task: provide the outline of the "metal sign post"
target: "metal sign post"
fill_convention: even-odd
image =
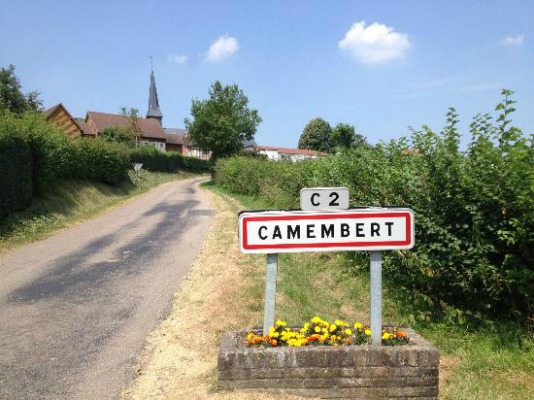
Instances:
[[[267,267],[265,288],[264,311],[263,331],[263,335],[267,334],[270,328],[274,326],[275,322],[276,298],[277,273],[278,263],[278,254],[267,254]]]
[[[411,249],[415,243],[414,212],[408,208],[392,207],[370,207],[348,208],[349,196],[347,188],[310,188],[301,190],[301,210],[273,211],[247,211],[239,213],[238,222],[239,245],[242,252],[248,254],[267,254],[267,265],[265,289],[263,335],[268,334],[268,330],[275,325],[276,292],[278,260],[278,253],[286,253],[320,251],[370,251],[371,286],[370,290],[371,304],[371,334],[373,345],[381,346],[382,339],[382,251]]]
[[[381,345],[382,341],[382,255],[380,251],[372,251],[370,254],[370,281],[371,313],[371,336],[373,345]]]

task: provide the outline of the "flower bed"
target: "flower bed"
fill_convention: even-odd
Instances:
[[[316,316],[299,328],[290,328],[285,321],[278,320],[265,336],[260,330],[249,332],[245,339],[246,343],[249,347],[274,347],[281,346],[298,347],[310,345],[338,346],[339,345],[356,345],[371,344],[371,331],[369,327],[357,322],[351,325],[341,320],[335,320],[333,324]],[[382,344],[388,346],[409,344],[409,341],[404,331],[400,330],[394,326],[385,326],[382,331]]]
[[[229,333],[224,336],[221,344],[218,359],[218,384],[220,389],[278,392],[310,397],[360,399],[400,399],[417,398],[421,400],[438,399],[439,367],[439,352],[434,346],[412,330],[403,330],[405,345],[395,345],[379,346],[368,344],[358,345],[343,343],[343,337],[334,344],[319,340],[310,340],[305,345],[302,338],[293,337],[286,340],[281,340],[282,332],[287,332],[285,326],[277,326],[272,333],[279,331],[278,340],[269,336],[268,340],[258,331],[252,333],[263,340],[251,344],[251,332],[242,331]],[[353,331],[351,335],[345,332],[353,341],[354,331],[359,329],[353,327],[342,327]],[[309,338],[318,332],[304,336]],[[272,340],[276,340],[276,345],[271,344]]]

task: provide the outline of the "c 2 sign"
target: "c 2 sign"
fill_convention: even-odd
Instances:
[[[349,190],[345,187],[330,187],[328,188],[302,188],[300,194],[301,206],[301,210],[310,211],[333,210],[345,210],[349,208]]]

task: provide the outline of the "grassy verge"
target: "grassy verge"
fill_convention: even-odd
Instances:
[[[411,309],[407,299],[395,289],[394,282],[389,282],[386,276],[383,295],[384,323],[410,324],[434,343],[441,351],[441,399],[527,399],[534,391],[534,342],[524,329],[509,324],[487,323],[472,327],[467,324],[459,326],[453,323],[426,321],[414,321],[413,316],[421,311]],[[369,323],[369,292],[368,259],[363,253],[280,254],[277,296],[277,317],[297,325],[317,314],[326,319],[338,318]],[[246,278],[249,283],[246,289],[247,296],[253,302],[247,302],[250,312],[260,317],[255,321],[257,327],[261,325],[261,315],[263,310],[264,268],[247,268]],[[244,196],[234,196],[248,209],[266,209],[266,205],[256,198]],[[243,263],[265,266],[265,256],[245,256]],[[216,192],[228,196],[223,190],[212,185],[207,185]]]
[[[188,173],[181,173],[172,174],[143,171],[141,177],[137,178],[132,172],[129,179],[117,186],[110,186],[100,183],[94,183],[85,181],[67,180],[59,182],[33,201],[31,207],[21,212],[15,213],[0,222],[0,253],[13,246],[40,239],[55,231],[92,216],[107,208],[136,195],[143,193],[156,186],[177,179],[183,179],[195,176]]]

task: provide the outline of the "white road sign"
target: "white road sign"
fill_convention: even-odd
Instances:
[[[345,187],[330,187],[326,188],[305,188],[301,189],[300,195],[301,209],[304,210],[314,211],[327,210],[347,210],[349,207],[349,190]]]
[[[364,209],[351,209],[346,211],[314,212],[307,211],[249,212],[241,212],[238,219],[240,250],[245,253],[272,253],[322,251],[375,251],[399,249],[408,249],[414,246],[415,241],[414,232],[414,214],[410,209],[398,208],[366,208]]]

